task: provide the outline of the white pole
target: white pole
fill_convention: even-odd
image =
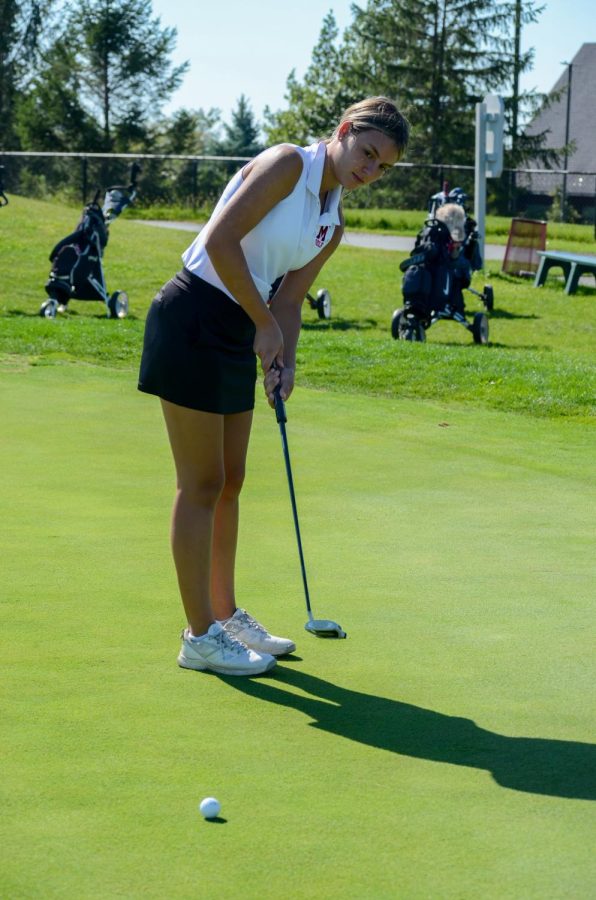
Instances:
[[[486,123],[487,109],[485,103],[476,103],[476,132],[475,155],[475,210],[474,217],[476,221],[479,234],[479,248],[483,262],[483,270],[485,266],[484,259],[485,235],[486,197]]]

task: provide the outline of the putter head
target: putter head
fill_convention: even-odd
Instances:
[[[316,636],[326,638],[346,638],[347,634],[342,629],[339,624],[330,620],[320,620],[311,618],[305,625],[305,629]]]

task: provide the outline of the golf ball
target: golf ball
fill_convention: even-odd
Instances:
[[[199,805],[199,810],[205,819],[209,819],[217,817],[221,808],[219,801],[215,798],[211,797],[207,797],[202,800]]]

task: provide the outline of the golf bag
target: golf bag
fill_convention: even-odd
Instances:
[[[399,265],[403,273],[402,288],[404,306],[394,312],[392,322],[392,336],[396,339],[424,342],[426,330],[439,319],[453,319],[473,332],[475,343],[488,343],[488,319],[484,313],[475,314],[473,324],[467,323],[463,290],[468,289],[482,299],[486,309],[493,309],[493,294],[491,286],[485,286],[484,295],[470,288],[473,271],[483,268],[475,221],[466,214],[464,221],[464,238],[458,249],[446,224],[435,216],[437,209],[445,203],[455,203],[463,208],[467,197],[459,187],[447,193],[447,184],[443,191],[430,197],[429,215],[416,238],[412,255]]]
[[[53,319],[58,311],[64,312],[71,299],[102,301],[106,306],[108,318],[124,318],[128,312],[128,295],[122,290],[109,295],[107,291],[102,262],[103,253],[108,243],[110,223],[122,213],[133,201],[136,196],[136,180],[141,168],[135,163],[131,171],[131,183],[127,186],[116,186],[108,188],[105,195],[103,207],[99,205],[99,189],[92,201],[85,206],[81,218],[74,231],[54,246],[49,257],[52,267],[45,289],[49,297],[41,306],[39,315]]]

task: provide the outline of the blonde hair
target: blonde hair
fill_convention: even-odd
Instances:
[[[343,124],[347,122],[354,134],[368,130],[376,130],[386,135],[395,143],[399,154],[398,159],[402,158],[406,151],[409,138],[409,122],[399,111],[393,101],[383,96],[375,96],[367,98],[352,105],[344,112],[334,133],[335,136]]]
[[[446,225],[449,230],[453,240],[459,242],[463,242],[465,238],[465,214],[464,210],[460,205],[453,203],[449,203],[438,208],[434,216]]]

